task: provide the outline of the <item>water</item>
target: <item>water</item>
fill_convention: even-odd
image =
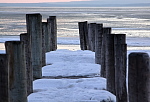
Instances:
[[[60,8],[56,7],[55,8],[49,7],[0,7],[0,42],[4,44],[4,41],[18,39],[20,38],[18,36],[22,33],[26,33],[26,14],[33,13],[41,13],[42,17],[42,21],[45,22],[49,16],[57,16],[58,36],[59,37],[58,42],[59,44],[70,45],[78,45],[79,43],[78,38],[79,34],[78,27],[78,22],[87,21],[90,23],[103,23],[104,28],[105,27],[112,27],[112,33],[114,33],[119,34],[119,33],[128,35],[127,36],[127,40],[128,46],[133,47],[142,46],[146,45],[146,47],[150,46],[149,40],[150,34],[150,7],[108,7],[82,8],[78,8],[64,7]],[[17,34],[17,37],[13,37],[16,36]],[[133,39],[130,38],[135,38]]]
[[[78,22],[84,21],[88,21],[90,23],[103,23],[105,27],[112,27],[113,29],[113,33],[123,33],[130,37],[150,37],[150,7],[132,7],[128,8],[122,7],[116,7],[104,8],[106,7],[100,8],[61,8],[41,7],[37,7],[33,8],[29,7],[25,8],[26,7],[0,7],[0,35],[18,35],[22,33],[26,32],[26,14],[31,13],[41,13],[44,22],[50,16],[57,16],[58,32],[58,36],[61,37],[67,37],[65,36],[72,37],[78,37]]]

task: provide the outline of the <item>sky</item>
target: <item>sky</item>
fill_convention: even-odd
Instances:
[[[87,0],[0,0],[0,3],[34,3],[47,2],[64,2],[77,1],[89,1]]]

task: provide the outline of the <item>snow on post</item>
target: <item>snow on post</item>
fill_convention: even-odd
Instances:
[[[10,102],[27,102],[27,89],[26,72],[26,66],[25,62],[26,64],[25,55],[25,47],[23,42],[19,41],[7,41],[6,43],[5,41],[6,52],[8,55],[8,59],[9,75],[9,90],[10,98]]]
[[[128,68],[129,68],[128,76],[128,80],[129,96],[129,102],[150,102],[150,68],[149,55],[147,53],[141,52],[133,52],[129,54],[129,64]]]
[[[47,20],[48,24],[50,28],[49,27],[50,33],[49,31],[50,35],[50,51],[54,51],[57,50],[57,25],[56,16],[49,16],[49,18]]]
[[[27,33],[23,33],[21,34],[20,35],[20,41],[23,41],[25,45],[25,50],[26,64],[26,68],[27,74],[26,72],[27,76],[26,74],[27,78],[27,95],[31,94],[33,91],[33,71],[32,64],[31,51],[31,47],[30,38],[29,38]]]
[[[127,52],[126,36],[125,34],[115,34],[114,37],[114,44],[115,60],[115,80],[116,94],[116,98],[117,102],[127,102],[127,95],[126,80],[126,70],[127,66],[126,68]]]
[[[107,34],[111,34],[111,28],[109,27],[104,27],[103,30],[102,45],[101,52],[101,72],[100,73],[101,77],[107,78],[106,77],[106,61],[105,63],[106,53],[105,49],[106,41],[106,36]]]
[[[108,91],[114,94],[115,95],[116,94],[115,85],[115,62],[114,47],[114,35],[116,34],[107,34],[106,37],[106,72],[107,86],[107,91]]]
[[[80,46],[81,50],[88,50],[89,45],[88,38],[88,22],[86,21],[84,22],[78,22],[79,32],[80,42]]]
[[[103,24],[97,24],[96,27],[95,40],[95,63],[97,64],[101,64],[101,53],[102,43],[102,39],[103,29],[102,31],[103,27]]]
[[[33,77],[34,79],[38,79],[42,77],[42,18],[41,14],[37,13],[38,14],[26,14],[27,30],[27,34],[31,35],[31,49],[32,61],[33,73]]]
[[[0,98],[1,102],[9,102],[9,76],[8,72],[9,74],[8,65],[8,56],[5,54],[0,54],[0,77],[1,75],[0,80]]]
[[[93,51],[94,53],[95,51],[95,38],[96,28],[95,30],[96,26],[96,23],[91,23],[89,24],[88,25],[88,31],[89,45],[89,50]]]

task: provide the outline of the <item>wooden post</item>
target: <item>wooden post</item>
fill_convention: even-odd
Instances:
[[[96,23],[90,23],[88,26],[88,31],[89,45],[89,50],[93,51],[94,53],[95,51],[95,33],[96,33],[95,29],[96,27]]]
[[[126,53],[127,49],[127,45],[125,44],[116,44],[115,47],[115,53],[116,51],[115,56],[115,78],[116,94],[117,102],[127,102],[127,95],[126,80],[126,55],[127,55]]]
[[[42,77],[42,16],[39,14],[26,14],[27,28],[27,34],[31,35],[31,49],[32,61],[33,73],[33,77],[34,79],[38,79]]]
[[[52,39],[51,29],[53,29],[51,27],[52,25],[49,18],[47,18],[48,29],[49,37],[49,42],[50,46],[49,44],[49,50],[52,51],[53,51],[52,48],[53,46],[52,41],[53,37]]]
[[[97,24],[96,27],[95,40],[95,63],[97,64],[101,64],[101,54],[102,42],[103,28],[103,24]]]
[[[87,21],[83,22],[78,22],[79,31],[80,41],[80,46],[81,50],[88,50],[88,43],[89,45],[88,40],[88,25]]]
[[[101,77],[107,78],[106,77],[106,64],[105,60],[106,56],[105,58],[106,53],[105,48],[106,40],[105,39],[107,34],[111,34],[111,28],[110,27],[107,27],[103,28],[103,33],[102,42],[101,55],[101,69],[100,73]]]
[[[42,66],[45,66],[46,64],[46,54],[45,56],[46,51],[45,38],[47,34],[47,30],[48,30],[46,26],[48,24],[46,22],[42,22]]]
[[[42,22],[42,31],[45,36],[45,51],[48,52],[50,51],[50,36],[48,24],[47,22]]]
[[[31,49],[31,45],[30,40],[27,33],[24,33],[20,34],[20,41],[23,41],[25,45],[25,50],[26,64],[26,69],[27,73],[26,71],[27,76],[26,74],[27,78],[27,95],[31,94],[33,91],[33,71],[32,64]]]
[[[5,54],[0,54],[0,101],[3,102],[10,102],[9,99],[9,77],[8,62],[8,56]]]
[[[25,62],[26,64],[25,55],[25,47],[23,42],[19,41],[7,41],[6,43],[5,41],[6,52],[8,55],[8,59],[9,75],[9,81],[10,93],[9,91],[10,95],[10,102],[27,102],[27,88],[26,71],[26,66]]]
[[[127,46],[125,42],[126,40],[126,35],[124,34],[115,34],[114,39],[115,49],[114,47],[115,55],[115,78],[116,94],[116,98],[117,102],[127,102],[127,95],[126,80],[126,68],[127,68],[126,66],[127,62],[126,64],[127,56]]]
[[[115,95],[116,94],[115,85],[115,62],[114,47],[114,34],[107,34],[106,37],[106,72],[107,86],[107,91],[108,91],[114,94]]]
[[[126,35],[124,34],[115,34],[114,37],[114,44],[126,44]]]
[[[134,52],[129,54],[129,65],[128,70],[129,68],[128,77],[128,86],[129,92],[128,90],[129,94],[129,102],[150,102],[150,68],[149,55],[147,53],[141,52]]]
[[[54,51],[57,50],[57,29],[56,16],[49,16],[48,21],[47,19],[50,29],[50,45],[51,43],[50,47],[50,51]]]

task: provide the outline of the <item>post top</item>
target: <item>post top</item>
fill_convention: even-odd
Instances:
[[[7,43],[18,44],[20,44],[24,42],[22,41],[6,41],[5,44]]]
[[[33,13],[29,14],[26,14],[26,16],[36,16],[40,15],[41,17],[41,14],[39,13]]]
[[[128,55],[131,56],[145,56],[149,57],[148,53],[144,52],[132,52]]]

